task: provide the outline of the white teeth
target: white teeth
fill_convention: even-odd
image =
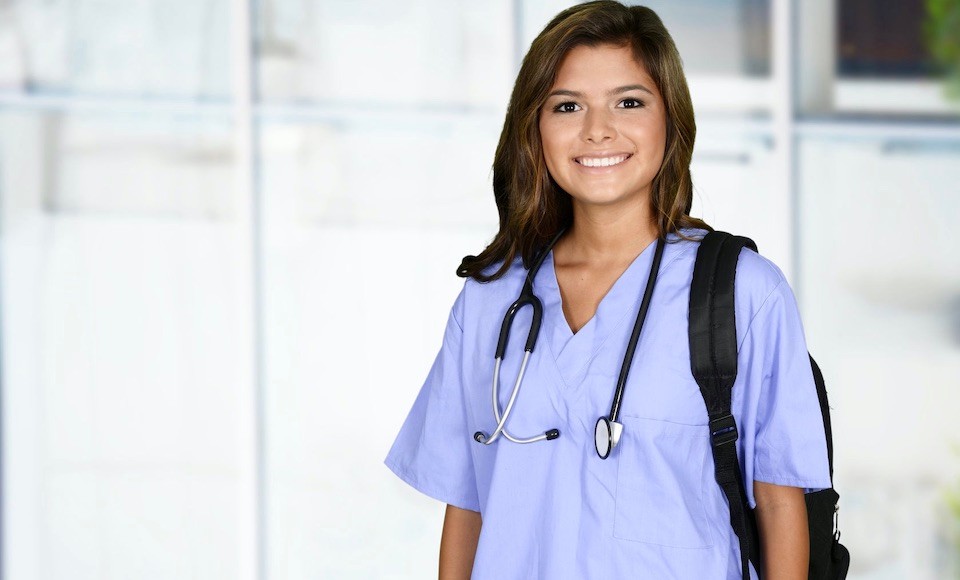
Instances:
[[[578,159],[579,163],[588,167],[606,167],[619,164],[626,160],[630,155],[620,155],[620,156],[601,158],[597,158],[583,157]]]

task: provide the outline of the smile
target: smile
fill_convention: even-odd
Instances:
[[[608,167],[618,165],[622,163],[629,158],[632,154],[622,154],[620,155],[605,157],[579,157],[574,159],[577,163],[586,167]]]

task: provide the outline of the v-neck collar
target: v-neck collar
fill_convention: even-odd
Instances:
[[[627,323],[633,325],[649,275],[657,243],[655,239],[638,255],[617,279],[601,300],[595,313],[583,327],[573,333],[563,313],[559,285],[556,275],[553,251],[548,252],[535,282],[542,290],[537,293],[543,304],[544,330],[559,372],[567,386],[571,388],[579,384],[590,362],[596,355],[610,336],[621,334],[615,331]],[[660,277],[672,259],[671,248],[679,244],[666,244],[660,266]],[[675,234],[669,234],[666,239],[676,238]]]

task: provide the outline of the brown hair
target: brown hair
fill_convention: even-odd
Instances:
[[[595,46],[602,44],[631,47],[634,58],[644,66],[663,96],[666,115],[666,137],[663,163],[651,184],[651,207],[661,238],[670,232],[689,240],[678,230],[684,226],[713,230],[704,221],[688,216],[692,203],[692,184],[689,167],[696,133],[693,108],[680,56],[670,35],[654,11],[642,6],[627,7],[613,0],[599,0],[576,5],[557,14],[536,38],[524,58],[511,95],[493,166],[493,191],[499,214],[499,231],[490,244],[477,256],[465,256],[456,275],[486,282],[502,277],[519,253],[526,269],[531,266],[539,250],[562,229],[570,225],[573,219],[571,197],[557,185],[547,170],[539,129],[539,114],[567,51],[579,45]],[[487,276],[481,272],[502,260],[500,268]]]

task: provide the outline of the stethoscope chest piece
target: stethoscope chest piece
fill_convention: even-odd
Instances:
[[[606,459],[618,443],[623,430],[623,424],[614,421],[610,421],[607,417],[602,417],[598,419],[595,428],[595,445],[597,453],[601,459]]]

